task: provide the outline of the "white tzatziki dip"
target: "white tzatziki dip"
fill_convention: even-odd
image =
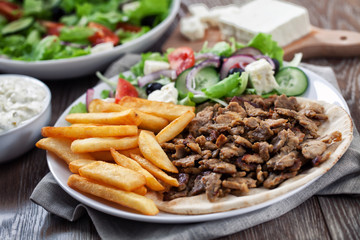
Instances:
[[[45,105],[46,92],[44,88],[30,81],[28,81],[20,76],[1,76],[0,79],[0,134],[6,131],[14,128],[20,125],[25,121],[37,115],[44,109]]]

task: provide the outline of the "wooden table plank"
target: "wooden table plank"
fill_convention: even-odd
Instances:
[[[326,223],[322,217],[321,219],[322,214],[317,199],[313,197],[290,212],[276,219],[259,225],[238,233],[222,238],[222,240],[245,239],[275,239],[279,240],[298,239],[318,239],[320,235],[322,240],[331,239],[329,235]]]
[[[332,239],[360,239],[360,197],[358,196],[350,197],[352,196],[327,196],[325,197],[318,197],[322,213],[324,217],[330,234]]]

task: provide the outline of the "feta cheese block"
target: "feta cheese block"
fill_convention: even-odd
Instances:
[[[147,60],[144,63],[144,75],[148,75],[148,74],[162,70],[165,70],[170,69],[170,64],[166,62],[163,61]]]
[[[238,42],[246,43],[254,37],[258,33],[264,33],[271,34],[273,40],[277,41],[279,45],[283,47],[296,40],[310,33],[311,29],[308,12],[306,8],[294,4],[276,0],[255,0],[241,7],[239,12],[236,14],[230,14],[222,15],[219,20],[220,29],[224,39],[228,39],[230,37],[234,37]]]
[[[259,95],[270,92],[273,90],[278,88],[279,86],[275,79],[274,74],[274,72],[269,62],[268,62],[264,59],[260,59],[258,60],[253,62],[249,64],[245,67],[245,72],[249,73],[251,86],[252,85],[255,89],[256,91]]]
[[[203,39],[205,35],[205,31],[206,27],[204,23],[202,23],[199,17],[195,16],[188,16],[190,17],[185,17],[180,20],[180,30],[181,34],[187,38],[192,41],[199,40]]]

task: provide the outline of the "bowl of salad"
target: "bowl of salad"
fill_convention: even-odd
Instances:
[[[176,16],[180,5],[180,0],[139,0],[131,1],[115,0],[103,1],[91,0],[87,1],[79,0],[69,1],[49,0],[51,1],[40,0],[8,1],[0,0],[0,72],[23,74],[46,80],[57,80],[73,78],[90,74],[102,69],[122,54],[129,52],[142,52],[156,42],[171,24]]]

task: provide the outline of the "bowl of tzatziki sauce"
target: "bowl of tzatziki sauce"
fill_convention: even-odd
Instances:
[[[36,141],[40,139],[41,133],[41,128],[49,124],[51,117],[51,93],[49,89],[44,83],[39,80],[29,76],[13,74],[0,74],[0,163],[14,159],[20,156],[35,146]]]

